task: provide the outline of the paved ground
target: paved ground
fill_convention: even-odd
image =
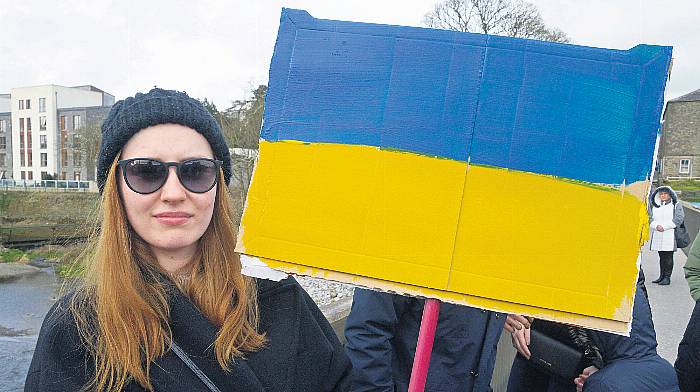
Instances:
[[[659,344],[658,349],[659,354],[671,363],[675,361],[678,345],[683,335],[694,306],[694,302],[690,296],[688,286],[684,278],[683,267],[686,261],[686,255],[681,251],[677,251],[674,257],[674,267],[670,286],[660,286],[650,282],[658,277],[659,269],[658,254],[648,250],[648,245],[644,245],[643,250],[642,267],[646,277],[646,286],[648,291],[657,338]]]

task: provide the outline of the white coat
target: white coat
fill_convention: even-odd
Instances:
[[[674,204],[670,199],[668,203],[652,208],[652,220],[650,224],[651,236],[651,240],[650,249],[656,251],[673,251],[676,249],[675,244],[675,229],[676,225],[673,221],[674,213]],[[658,225],[662,226],[664,230],[660,231],[656,230]]]

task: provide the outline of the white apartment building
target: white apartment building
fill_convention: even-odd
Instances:
[[[8,152],[11,157],[11,171],[6,169],[13,180],[42,180],[50,176],[57,179],[82,180],[93,179],[95,173],[89,173],[81,154],[79,129],[89,122],[97,122],[101,124],[115,100],[113,96],[93,86],[88,85],[84,86],[67,87],[56,85],[43,85],[10,89],[9,102],[11,123],[9,127]],[[3,117],[3,101],[6,95],[0,95],[0,121],[8,116]]]

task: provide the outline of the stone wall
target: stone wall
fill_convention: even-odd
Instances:
[[[662,161],[662,178],[673,177],[700,177],[700,101],[684,102],[672,101],[667,104],[659,154]],[[690,159],[690,174],[679,174],[680,159]]]

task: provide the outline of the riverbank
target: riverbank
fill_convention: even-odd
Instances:
[[[39,240],[54,239],[85,238],[93,225],[86,223],[92,221],[99,201],[99,195],[90,193],[59,193],[35,191],[15,191],[11,192],[0,192],[0,243],[5,244]]]
[[[24,277],[30,276],[41,272],[41,269],[30,265],[19,263],[0,263],[0,283],[2,283],[14,281]]]

